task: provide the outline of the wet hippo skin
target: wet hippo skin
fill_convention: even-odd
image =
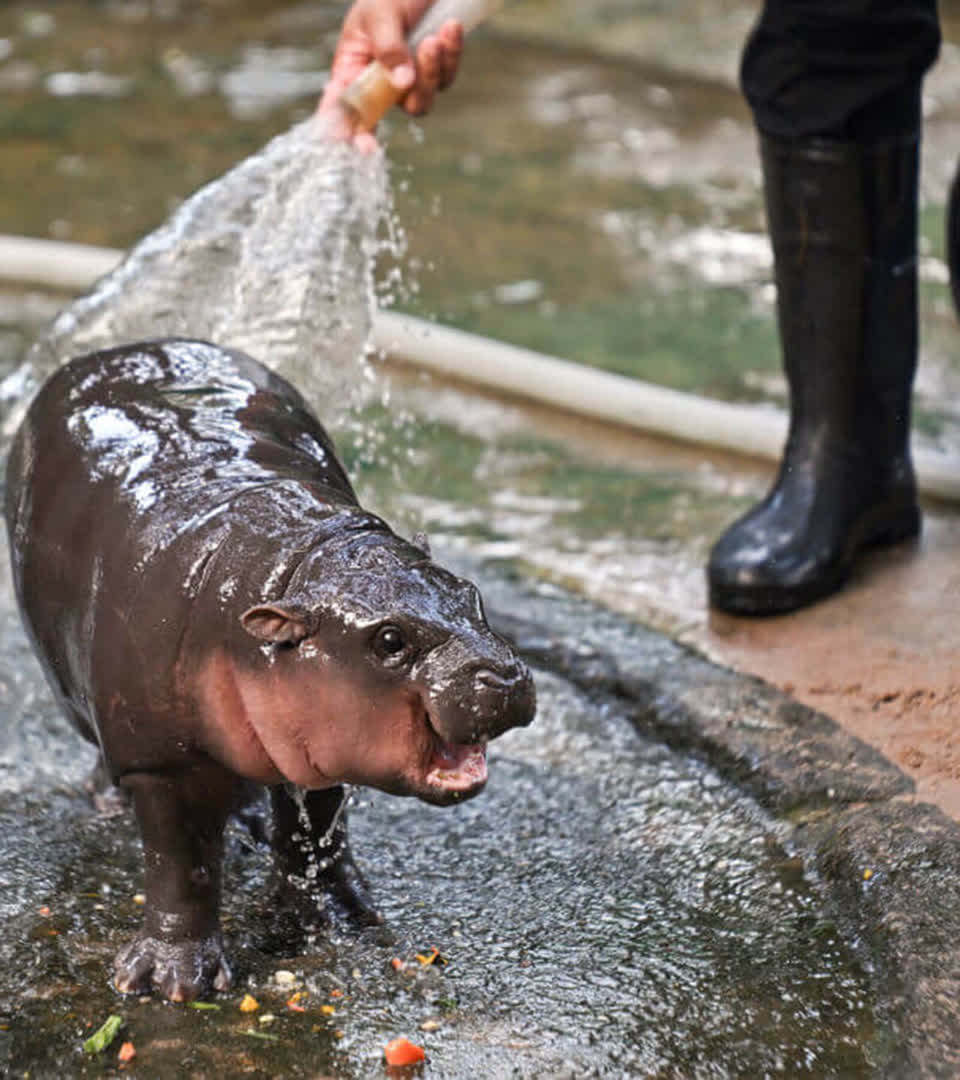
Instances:
[[[509,644],[487,626],[477,588],[433,563],[423,541],[407,542],[359,504],[328,436],[293,387],[248,357],[201,342],[174,340],[124,346],[77,359],[58,370],[40,390],[14,440],[7,470],[6,511],[16,589],[25,623],[58,700],[82,733],[102,750],[97,776],[131,796],[143,839],[147,904],[143,931],[117,956],[115,984],[124,993],[154,988],[177,1001],[230,985],[218,921],[223,831],[226,819],[266,784],[273,810],[270,834],[280,880],[300,883],[286,892],[308,919],[325,895],[360,919],[379,918],[347,844],[343,785],[353,782],[443,805],[475,795],[486,782],[485,742],[511,727],[531,722],[535,710],[532,678]]]

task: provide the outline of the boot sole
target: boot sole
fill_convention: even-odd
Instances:
[[[916,537],[921,531],[921,515],[916,505],[898,510],[893,516],[887,511],[865,517],[852,537],[841,559],[826,568],[820,576],[808,582],[786,585],[766,583],[756,585],[728,584],[709,580],[708,570],[709,603],[712,608],[738,615],[759,616],[785,614],[810,605],[838,591],[848,579],[858,554],[874,547],[890,546]]]

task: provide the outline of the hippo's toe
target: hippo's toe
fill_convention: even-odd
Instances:
[[[142,934],[122,950],[116,958],[114,984],[120,993],[144,993],[156,988],[168,1001],[188,1002],[204,995],[211,989],[222,991],[228,990],[232,982],[232,975],[224,956],[219,935],[200,940],[188,939],[176,942],[163,941]]]

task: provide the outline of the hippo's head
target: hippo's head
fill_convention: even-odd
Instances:
[[[280,599],[251,608],[241,616],[245,631],[266,644],[275,677],[283,683],[285,697],[301,703],[302,717],[289,737],[304,748],[298,764],[289,765],[272,756],[288,778],[310,787],[309,769],[315,765],[326,780],[361,783],[443,805],[479,793],[486,781],[485,743],[510,728],[530,724],[536,711],[532,675],[508,642],[489,628],[477,587],[433,563],[423,548],[379,532],[354,534],[307,556]]]

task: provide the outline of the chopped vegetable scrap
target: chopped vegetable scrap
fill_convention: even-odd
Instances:
[[[246,994],[240,1003],[239,1007],[242,1012],[253,1012],[259,1009],[259,1003],[252,995]]]
[[[423,1048],[411,1042],[404,1037],[399,1037],[390,1041],[384,1049],[384,1056],[388,1065],[397,1066],[402,1066],[418,1064],[426,1059],[426,1054]]]
[[[439,951],[436,947],[431,947],[429,953],[425,954],[416,954],[416,960],[423,966],[438,965],[442,965],[447,962],[441,955]]]
[[[97,1054],[108,1048],[115,1039],[125,1022],[123,1017],[118,1015],[111,1015],[96,1032],[83,1043],[83,1050],[89,1054]]]
[[[122,1044],[118,1054],[118,1061],[122,1064],[126,1064],[133,1060],[136,1056],[136,1050],[133,1042],[127,1041]]]
[[[298,991],[291,996],[286,1002],[286,1007],[292,1011],[302,1013],[306,1011],[305,1007],[301,1002],[309,995],[304,991]]]

